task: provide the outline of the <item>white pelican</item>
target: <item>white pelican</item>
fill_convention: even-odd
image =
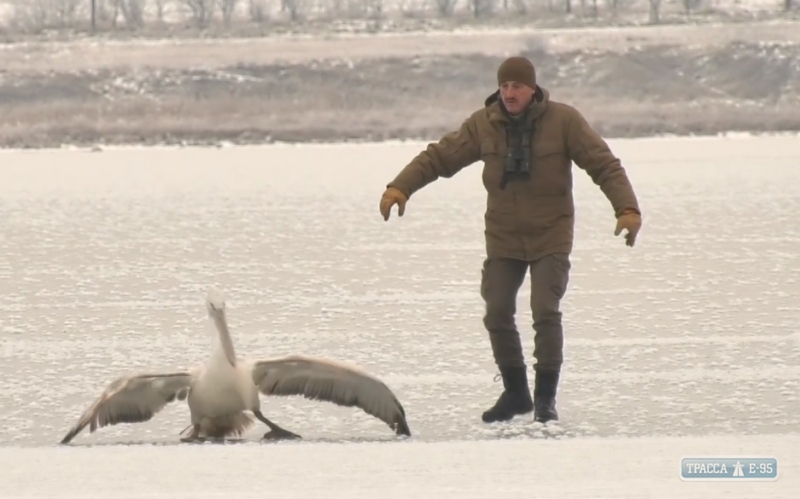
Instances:
[[[262,438],[269,439],[301,438],[268,420],[261,412],[259,394],[280,396],[301,395],[308,399],[328,401],[346,407],[357,406],[367,413],[385,422],[396,434],[410,436],[404,409],[390,389],[381,381],[359,369],[325,359],[296,355],[279,358],[251,361],[236,357],[226,318],[225,303],[220,294],[210,289],[206,302],[209,323],[216,327],[216,336],[210,357],[205,364],[183,372],[123,376],[110,383],[105,390],[85,411],[60,443],[67,444],[88,425],[91,432],[108,425],[148,421],[170,402],[187,400],[192,423],[182,431],[181,435],[191,428],[191,434],[180,441],[219,439],[243,434],[254,422],[244,411],[248,411],[271,429]]]

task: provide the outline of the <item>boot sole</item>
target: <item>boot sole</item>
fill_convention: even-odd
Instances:
[[[523,416],[531,414],[533,411],[533,409],[519,412],[515,412],[509,415],[505,415],[501,417],[491,417],[487,421],[486,416],[482,415],[482,420],[484,423],[505,422],[509,421],[513,419],[518,416]]]

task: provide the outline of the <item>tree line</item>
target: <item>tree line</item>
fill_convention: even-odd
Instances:
[[[503,15],[552,18],[556,16],[608,17],[645,11],[650,24],[659,24],[665,5],[687,16],[714,10],[723,12],[729,7],[746,4],[746,1],[727,0],[706,6],[706,0],[11,0],[6,2],[10,7],[5,29],[12,31],[35,32],[45,30],[71,29],[112,30],[122,29],[135,30],[150,26],[186,23],[198,28],[204,28],[214,25],[230,26],[238,23],[299,22],[310,20],[367,20],[441,18],[468,17],[474,19],[485,19]],[[774,11],[789,11],[800,7],[800,0],[774,0]]]

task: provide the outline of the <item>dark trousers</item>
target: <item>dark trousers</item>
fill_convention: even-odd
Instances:
[[[528,272],[531,279],[530,309],[532,314],[534,334],[534,369],[560,370],[563,359],[563,333],[561,319],[560,302],[566,292],[571,264],[568,253],[551,254],[533,262],[503,258],[486,258],[482,271],[481,294],[485,302],[486,308],[483,321],[488,332],[495,362],[500,367],[524,367],[525,363],[519,333],[515,324],[516,303],[518,292]]]

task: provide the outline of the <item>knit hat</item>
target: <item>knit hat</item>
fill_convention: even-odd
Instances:
[[[506,59],[499,67],[497,72],[498,86],[505,82],[512,81],[518,82],[526,85],[532,88],[536,88],[536,76],[535,69],[531,61],[524,57],[517,56]]]

